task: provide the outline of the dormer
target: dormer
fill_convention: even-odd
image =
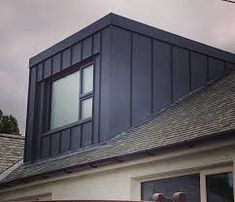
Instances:
[[[119,134],[128,130],[157,115],[171,104],[188,95],[192,92],[223,76],[235,62],[235,58],[232,54],[196,42],[143,24],[114,14],[110,14],[80,31],[30,59],[29,68],[30,68],[25,152],[24,162],[32,162],[50,158],[54,158],[106,143]]]

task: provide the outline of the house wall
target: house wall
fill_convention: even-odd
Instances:
[[[133,161],[125,162],[119,164],[100,167],[66,175],[52,178],[42,181],[38,181],[5,189],[0,191],[1,201],[5,201],[25,197],[29,197],[43,195],[51,195],[51,199],[80,199],[103,200],[107,199],[120,200],[140,200],[141,191],[140,188],[141,182],[190,174],[200,173],[201,183],[201,202],[206,202],[205,183],[205,174],[220,173],[231,171],[234,171],[235,153],[235,141],[225,142],[219,142],[208,145],[201,145],[197,147],[180,149],[172,149],[152,157]]]

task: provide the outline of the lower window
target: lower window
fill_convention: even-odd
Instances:
[[[230,173],[225,173],[212,175],[208,175],[206,178],[207,192],[207,202],[234,202],[233,187],[233,179],[232,172],[228,172]]]
[[[151,201],[154,193],[164,193],[165,197],[170,199],[176,191],[177,192],[185,192],[187,197],[188,201],[193,202],[200,202],[200,177],[199,173],[194,175],[183,176],[171,178],[141,183],[141,190],[142,200]]]
[[[200,202],[201,200],[200,194],[201,192],[203,197],[202,202],[234,202],[233,183],[233,173],[226,171],[223,173],[217,173],[213,174],[212,172],[206,174],[206,173],[202,172],[201,175],[205,177],[201,179],[203,179],[200,183],[200,174],[196,174],[177,177],[163,179],[145,182],[141,183],[141,199],[144,200],[151,201],[154,193],[163,193],[166,198],[171,198],[175,192],[185,192],[187,199],[187,201],[194,202]],[[202,184],[202,187],[199,185]]]

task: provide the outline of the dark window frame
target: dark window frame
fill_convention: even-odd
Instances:
[[[88,118],[82,119],[81,118],[81,102],[86,99],[95,97],[94,96],[94,92],[95,70],[95,62],[93,57],[73,65],[53,75],[52,75],[44,80],[45,84],[45,89],[44,89],[46,94],[45,98],[43,102],[44,103],[43,116],[43,131],[41,135],[42,137],[50,135],[56,132],[59,132],[66,129],[92,121],[94,113],[93,107],[94,103],[92,101],[92,116]],[[76,71],[80,71],[80,78],[78,82],[79,82],[80,86],[80,91],[78,99],[79,111],[79,117],[78,121],[68,124],[52,129],[50,128],[51,116],[51,111],[52,89],[52,83],[69,75],[76,72]],[[87,67],[91,66],[92,64],[93,68],[93,90],[83,94],[82,91],[82,70]]]

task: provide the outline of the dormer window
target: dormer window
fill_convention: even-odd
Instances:
[[[79,70],[68,75],[53,81],[51,85],[51,99],[50,122],[50,129],[54,129],[74,123],[84,119],[91,118],[92,116],[92,104],[93,82],[93,65],[89,65],[84,67]]]

